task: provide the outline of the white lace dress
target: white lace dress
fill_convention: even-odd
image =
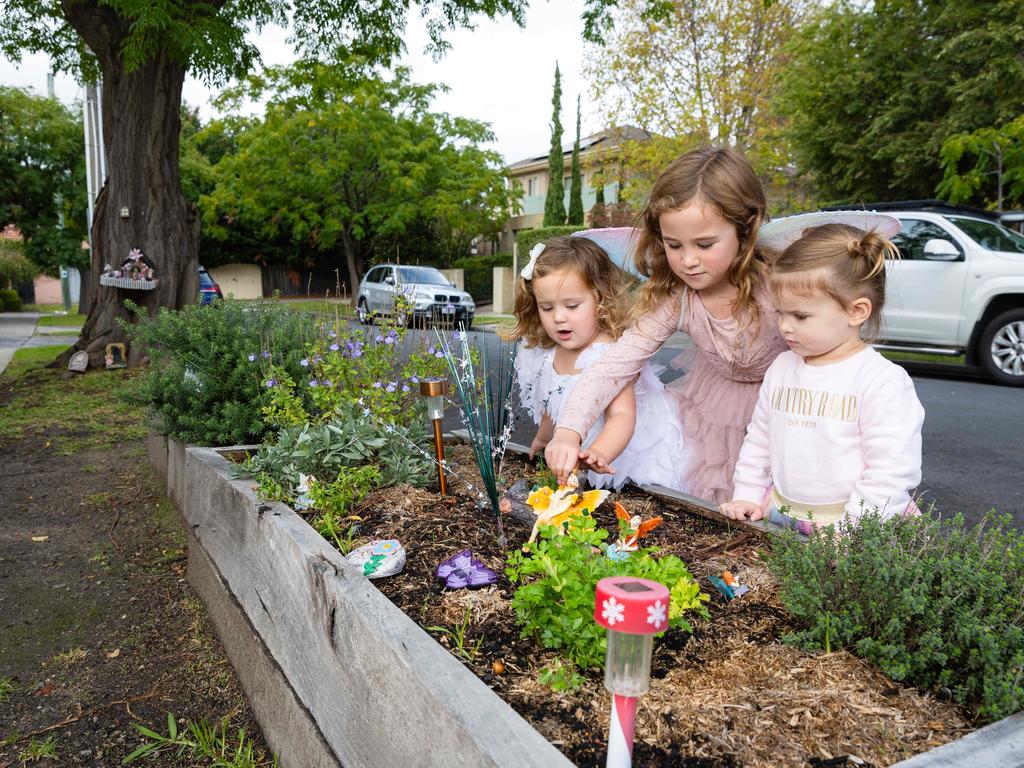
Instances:
[[[688,489],[679,488],[681,471],[687,459],[676,405],[665,392],[665,387],[658,377],[658,369],[646,363],[634,385],[636,397],[637,416],[633,437],[624,451],[612,464],[616,474],[587,473],[592,486],[619,488],[629,479],[638,484],[656,484],[683,491]],[[516,370],[522,407],[530,413],[535,423],[539,425],[545,412],[557,424],[564,407],[570,400],[573,388],[585,368],[598,360],[612,344],[594,343],[581,353],[576,363],[577,374],[563,375],[554,371],[553,360],[557,348],[519,348],[516,360]],[[586,447],[599,435],[604,425],[603,415],[594,424],[583,443]]]

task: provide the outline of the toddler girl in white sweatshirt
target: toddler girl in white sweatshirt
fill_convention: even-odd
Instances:
[[[767,370],[735,470],[733,500],[721,505],[722,514],[733,519],[769,519],[805,533],[846,519],[855,520],[866,510],[878,509],[884,517],[918,512],[910,493],[921,481],[921,435],[924,413],[908,373],[865,344],[860,331],[875,335],[885,296],[885,259],[899,256],[893,244],[880,235],[843,224],[828,224],[806,230],[773,264],[769,282],[779,317],[779,327],[789,347]]]

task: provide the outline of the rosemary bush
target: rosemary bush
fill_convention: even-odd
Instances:
[[[203,445],[229,445],[258,442],[270,431],[261,411],[264,395],[261,381],[253,373],[249,355],[270,348],[291,349],[300,347],[310,324],[309,320],[274,301],[247,303],[224,300],[205,306],[193,305],[178,311],[163,309],[153,318],[145,317],[145,311],[130,302],[125,303],[141,318],[137,324],[123,324],[131,343],[142,346],[151,359],[148,370],[131,396],[132,403],[150,408],[151,424],[156,430],[173,438]],[[281,363],[293,376],[301,376],[297,358]]]
[[[872,662],[893,679],[924,688],[947,688],[958,702],[973,709],[981,720],[996,720],[1024,708],[1024,538],[1011,525],[1011,517],[990,512],[979,525],[966,529],[961,515],[943,523],[932,511],[917,517],[884,519],[875,511],[866,513],[856,525],[842,526],[838,534],[830,529],[815,532],[804,545],[792,533],[775,534],[766,562],[779,581],[781,601],[802,627],[783,640],[805,649],[846,647]]]

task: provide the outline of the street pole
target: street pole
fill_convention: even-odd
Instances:
[[[67,266],[62,262],[59,266],[59,275],[61,287],[62,301],[65,314],[69,313],[71,306],[70,289]],[[55,195],[55,206],[57,210],[58,218],[58,228],[63,229],[65,224],[62,194],[58,191]],[[50,99],[55,99],[54,78],[54,72],[47,73],[47,81],[48,95]]]

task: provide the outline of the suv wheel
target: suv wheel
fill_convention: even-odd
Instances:
[[[980,361],[987,372],[999,383],[1014,386],[1024,386],[1024,309],[1015,309],[1003,313],[989,322],[980,338],[978,352]]]
[[[358,304],[360,322],[365,325],[369,325],[373,323],[373,318],[368,310],[365,298],[360,298]]]

